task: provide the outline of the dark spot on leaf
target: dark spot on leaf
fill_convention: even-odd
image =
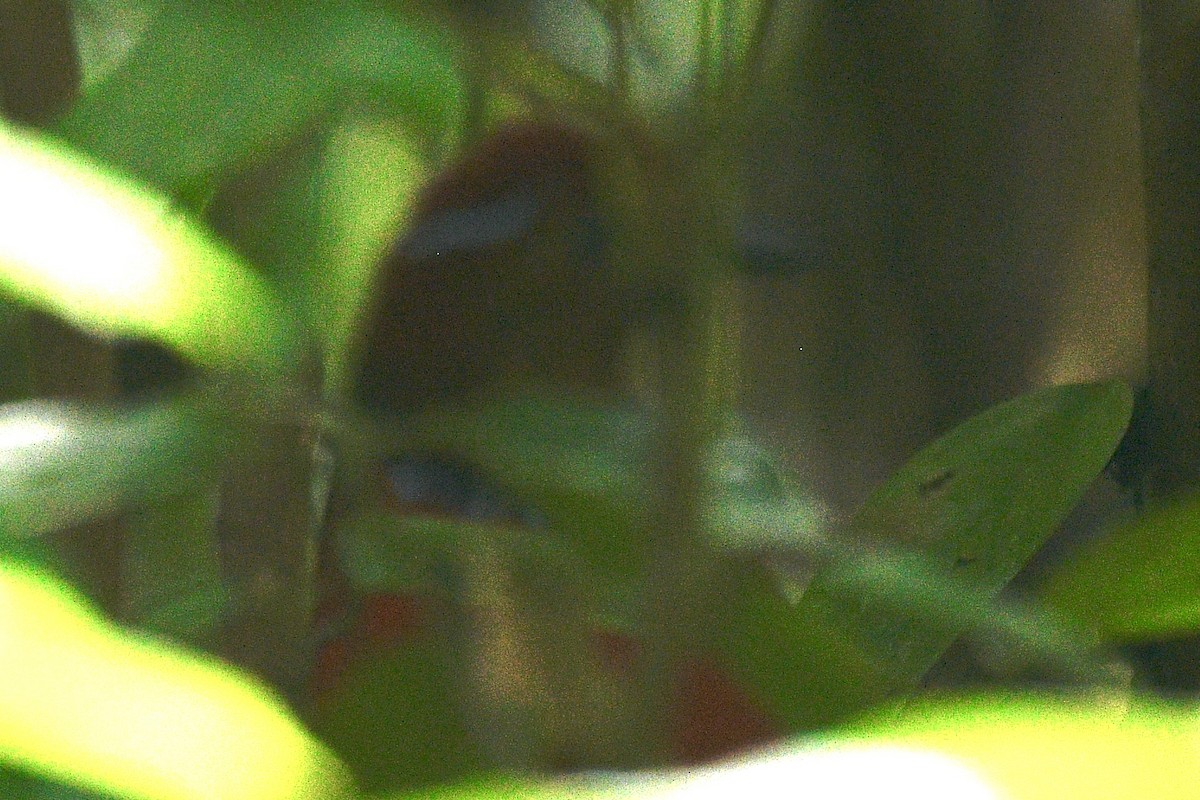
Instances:
[[[919,485],[918,490],[920,494],[925,495],[931,494],[944,489],[957,473],[952,469],[946,469],[940,473],[924,481]]]

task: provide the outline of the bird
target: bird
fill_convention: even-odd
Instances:
[[[623,303],[606,256],[600,214],[592,188],[590,139],[572,126],[550,122],[521,122],[503,126],[455,161],[418,194],[413,223],[381,260],[369,310],[359,338],[355,400],[364,411],[377,416],[407,416],[441,406],[471,404],[508,390],[533,386],[603,397],[620,395],[623,369]]]

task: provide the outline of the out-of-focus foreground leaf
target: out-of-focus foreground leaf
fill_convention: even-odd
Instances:
[[[184,487],[202,485],[219,463],[232,434],[219,428],[219,423],[190,402],[178,400],[131,411],[103,411],[47,402],[10,405],[0,409],[0,535],[20,537],[45,533],[84,520],[113,513],[144,501],[177,493]]]
[[[323,348],[325,396],[336,399],[345,395],[352,341],[369,303],[378,262],[404,224],[426,170],[417,142],[404,131],[403,122],[378,113],[348,113],[335,122],[302,129],[293,142],[219,183],[206,215],[216,229],[277,285],[288,303],[305,321]]]
[[[125,633],[98,617],[80,597],[39,571],[0,561],[0,761],[72,785],[145,800],[208,800],[212,798],[340,798],[350,791],[343,767],[302,730],[280,703],[252,679],[218,663]]]
[[[990,601],[1055,529],[1111,456],[1130,417],[1131,391],[1121,382],[1053,388],[1017,398],[972,418],[919,453],[871,496],[852,522],[850,536],[826,544],[814,554],[824,562],[796,605],[755,596],[752,583],[744,598],[725,605],[717,636],[726,659],[795,730],[826,724],[914,684],[958,635],[973,629],[1000,633],[1035,657],[1060,665],[1082,656],[1066,632],[1044,627],[1045,619],[1026,619],[994,610]],[[760,581],[758,592],[773,592]]]
[[[85,330],[108,337],[143,337],[165,343],[200,365],[276,377],[290,373],[301,360],[302,337],[292,317],[268,286],[164,198],[94,165],[72,151],[35,134],[0,125],[0,278],[0,287],[26,302],[44,308]]]
[[[321,699],[313,723],[314,729],[345,761],[365,789],[426,786],[480,773],[488,763],[479,746],[478,732],[473,732],[459,701],[463,681],[461,651],[442,632],[425,631],[397,645],[352,664],[332,694]]]
[[[457,112],[458,79],[452,68],[448,43],[434,29],[415,29],[399,15],[379,6],[337,2],[203,3],[163,0],[148,26],[116,69],[91,86],[57,129],[73,144],[165,190],[193,190],[238,163],[287,142],[298,128],[333,105],[372,94],[402,106],[411,124],[436,138]]]
[[[1194,500],[1150,511],[1083,549],[1062,565],[1043,588],[1040,595],[1048,605],[1091,629],[1107,642],[1131,642],[1185,635],[1200,630],[1200,516],[1200,501]]]
[[[1195,779],[1200,760],[1194,745],[1198,719],[1196,707],[1139,699],[1117,704],[1110,699],[1032,694],[938,698],[911,705],[902,712],[881,714],[850,726],[709,767],[649,773],[595,773],[564,781],[500,779],[463,784],[420,793],[385,795],[390,800],[463,800],[581,798],[592,800],[697,800],[746,796],[770,800],[899,797],[919,797],[925,800],[1046,800],[1063,797],[1111,798],[1117,800],[1150,796],[1174,800],[1195,797]]]
[[[392,443],[393,452],[443,453],[463,458],[493,477],[500,487],[538,511],[569,556],[617,581],[639,575],[644,565],[637,530],[644,522],[651,489],[647,475],[654,430],[649,416],[631,407],[607,406],[559,396],[512,396],[468,410],[433,412],[418,419]],[[734,551],[786,547],[811,538],[825,523],[825,512],[818,500],[784,478],[770,452],[744,433],[734,433],[717,442],[708,459],[711,490],[707,512],[711,539],[715,546]],[[362,557],[385,532],[379,524],[361,527],[365,540],[349,547]],[[388,584],[386,576],[364,576],[374,588],[402,589],[412,576],[407,572]],[[368,559],[388,564],[391,559]]]

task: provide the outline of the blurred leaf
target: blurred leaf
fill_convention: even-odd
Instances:
[[[838,558],[818,572],[795,610],[799,616],[818,615],[850,630],[904,683],[917,680],[951,642],[973,625],[986,629],[992,617],[986,605],[977,602],[997,593],[1055,530],[1111,456],[1130,418],[1132,394],[1123,382],[1049,388],[1003,403],[969,420],[918,453],[872,495],[852,520],[850,541],[882,557],[871,559]],[[868,597],[861,589],[871,585],[877,587]],[[935,616],[939,604],[948,610]]]
[[[1107,641],[1131,642],[1174,637],[1200,631],[1200,517],[1200,500],[1196,500],[1152,510],[1082,549],[1061,566],[1039,593],[1044,602],[1068,617],[1085,625]]]
[[[691,98],[697,61],[699,30],[699,3],[694,0],[662,0],[658,2],[630,4],[625,24],[628,47],[630,100],[635,108],[648,118],[660,118],[680,110]],[[541,45],[558,61],[600,83],[607,83],[611,60],[608,27],[598,4],[575,1],[539,4],[538,27]]]
[[[1057,797],[1122,798],[1146,797],[1185,798],[1195,795],[1194,775],[1200,764],[1194,745],[1198,720],[1196,706],[1151,699],[1093,695],[1000,694],[991,696],[931,698],[906,705],[902,711],[872,716],[844,731],[836,731],[815,741],[844,754],[845,774],[873,775],[890,794],[912,793],[927,798],[962,798],[973,783],[980,797],[1002,797],[1026,800]],[[933,773],[922,770],[922,761],[957,783],[934,784]]]
[[[836,722],[884,699],[894,682],[875,657],[838,624],[810,613],[801,615],[785,597],[776,580],[764,568],[747,566],[730,586],[727,597],[712,611],[710,638],[726,666],[787,731],[810,730]]]
[[[715,490],[706,515],[712,542],[726,549],[745,552],[782,551],[810,551],[814,541],[829,527],[828,511],[817,497],[783,474],[778,457],[748,435],[739,433],[726,436],[715,443],[709,474]]]
[[[330,128],[310,126],[302,130],[288,146],[219,185],[206,213],[217,229],[277,284],[291,307],[301,314],[324,346],[326,397],[337,398],[344,392],[352,339],[365,309],[369,308],[377,263],[402,228],[426,170],[416,146],[395,121],[364,114],[348,114]]]
[[[204,3],[164,0],[161,11],[117,69],[89,89],[59,126],[60,132],[80,148],[126,169],[147,182],[169,190],[199,186],[235,164],[287,142],[298,128],[335,103],[344,103],[371,90],[405,108],[414,126],[430,133],[442,131],[456,112],[457,80],[451,68],[447,43],[433,30],[416,30],[399,16],[382,8],[338,2],[275,2],[264,4]]]
[[[492,776],[435,787],[415,792],[402,792],[373,795],[371,800],[557,800],[564,797],[573,800],[605,800],[618,796],[605,787],[606,782],[599,776],[585,776],[576,778],[544,779]],[[627,779],[632,782],[639,780],[635,773]],[[634,793],[619,797],[635,797]]]
[[[0,286],[21,299],[50,311],[85,330],[110,337],[144,337],[165,343],[201,365],[230,370],[254,370],[276,378],[297,368],[302,341],[294,321],[265,284],[240,264],[235,257],[161,198],[130,181],[98,169],[73,152],[36,135],[0,125],[0,216],[6,223],[0,230]]]
[[[218,499],[215,486],[205,479],[205,470],[194,468],[188,479],[177,483],[170,494],[141,503],[124,514],[124,591],[128,605],[128,618],[142,629],[195,645],[210,645],[228,604],[221,576],[215,523],[218,511]]]
[[[0,761],[72,785],[130,798],[173,800],[222,798],[334,798],[347,796],[349,787],[341,765],[302,730],[282,705],[252,679],[222,664],[125,633],[98,617],[77,594],[39,572],[0,561],[0,729]]]
[[[140,500],[178,493],[181,486],[201,484],[218,462],[227,443],[219,437],[217,424],[189,403],[176,401],[125,412],[88,411],[58,403],[30,403],[0,408],[0,535],[21,537],[47,532],[84,520],[112,513]]]
[[[75,0],[72,4],[72,17],[81,67],[84,92],[88,90],[118,67],[142,37],[161,8],[160,0]]]
[[[317,734],[345,760],[365,789],[414,788],[480,773],[486,763],[466,720],[457,693],[465,683],[458,673],[463,667],[447,639],[433,632],[422,634],[419,639],[357,661],[339,684],[335,695],[321,699],[314,724]]]
[[[1144,699],[1119,704],[1111,699],[1030,694],[943,698],[915,703],[899,714],[878,715],[849,727],[720,763],[685,769],[635,773],[594,772],[563,780],[492,779],[405,794],[385,795],[392,800],[486,800],[499,797],[675,800],[750,797],[766,800],[872,798],[922,798],[926,800],[1043,800],[1061,797],[1117,799],[1147,797],[1181,800],[1195,796],[1193,776],[1200,764],[1195,748],[1196,708]]]
[[[0,768],[0,796],[17,800],[111,800],[111,796],[95,791],[89,791],[12,769]]]
[[[650,417],[631,406],[607,406],[562,396],[530,394],[505,398],[466,410],[433,412],[416,419],[397,444],[397,451],[443,452],[463,457],[495,478],[501,487],[546,515],[548,525],[577,557],[607,576],[617,578],[641,575],[645,554],[638,531],[644,523],[650,488],[647,475],[653,432]],[[716,444],[708,460],[712,494],[708,514],[712,543],[728,549],[751,550],[802,544],[826,519],[817,499],[785,481],[770,453],[742,432],[734,432]]]
[[[649,420],[631,410],[602,406],[561,398],[526,396],[503,399],[468,410],[432,412],[414,421],[395,451],[444,453],[460,457],[494,477],[500,487],[546,515],[550,526],[581,558],[609,574],[630,575],[638,569],[640,555],[634,533],[647,489],[641,477],[643,455],[648,444]]]
[[[406,593],[416,588],[428,589],[432,583],[441,584],[443,589],[453,580],[453,571],[477,542],[485,538],[501,549],[503,560],[517,559],[524,572],[544,575],[547,580],[580,582],[584,580],[582,566],[574,560],[569,549],[552,539],[544,529],[519,527],[506,522],[371,511],[345,519],[336,533],[341,563],[356,589],[369,592]]]
[[[360,323],[360,316],[368,307],[377,262],[407,222],[418,187],[427,172],[413,141],[385,121],[363,118],[349,119],[334,131],[327,152],[322,183],[327,217],[310,273],[306,277],[310,318],[324,335],[327,396],[341,397],[348,387],[351,343]]]
[[[836,721],[912,686],[959,634],[972,629],[986,630],[995,638],[1015,642],[1045,663],[1093,678],[1083,643],[1045,616],[996,604],[993,597],[1059,523],[1111,455],[1129,418],[1132,397],[1123,383],[1048,389],[1002,404],[966,422],[918,454],[869,499],[851,523],[852,534],[843,540],[805,537],[801,548],[819,568],[797,604],[788,604],[778,583],[752,569],[731,588],[729,600],[714,609],[714,641],[730,667],[791,730],[807,730]]]

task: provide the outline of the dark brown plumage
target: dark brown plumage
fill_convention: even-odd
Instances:
[[[589,175],[589,142],[583,134],[562,125],[521,122],[494,133],[431,182],[419,197],[414,223],[387,255],[378,272],[374,303],[361,337],[357,398],[368,411],[380,414],[405,414],[436,406],[477,400],[504,389],[533,384],[578,391],[612,392],[619,382],[621,342],[620,305],[603,249]]]

